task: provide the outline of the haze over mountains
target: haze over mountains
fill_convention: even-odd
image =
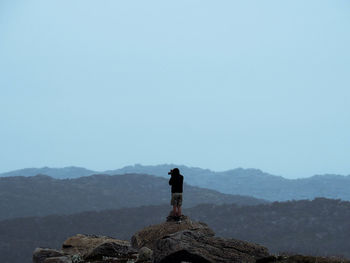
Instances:
[[[136,207],[144,205],[157,205],[170,203],[170,188],[166,179],[149,175],[137,174],[127,174],[123,175],[95,175],[71,179],[55,179],[45,175],[40,175],[28,177],[17,176],[0,178],[0,220],[17,217],[34,216],[41,216],[53,214],[70,214],[85,211],[98,211],[106,209],[116,209],[124,207]],[[262,203],[266,203],[266,201],[254,198],[235,195],[223,194],[214,190],[206,189],[191,186],[184,184],[184,207],[191,207],[203,203],[221,204],[228,203],[234,203],[240,205],[253,205]]]
[[[312,195],[319,196],[335,195],[341,193],[345,198],[349,187],[349,176],[329,175],[293,180],[267,174],[255,169],[236,169],[224,172],[215,172],[203,169],[174,165],[147,166],[135,165],[116,170],[106,171],[99,175],[94,171],[76,167],[58,168],[25,169],[3,174],[0,180],[0,257],[0,262],[29,262],[31,253],[36,246],[56,247],[67,237],[78,233],[110,235],[127,240],[138,228],[163,221],[170,209],[170,191],[167,172],[172,168],[177,166],[185,176],[185,181],[194,185],[185,185],[184,210],[191,218],[207,222],[215,231],[220,236],[237,238],[266,245],[275,253],[283,251],[316,255],[340,255],[349,257],[349,224],[350,202],[322,198],[311,201],[307,200],[271,203],[250,196],[264,194],[272,199],[277,196],[286,199],[291,196],[307,195],[312,200]],[[249,192],[249,196],[225,194],[215,190],[216,188],[236,193]],[[196,187],[195,184],[211,187],[212,189]]]
[[[245,169],[239,168],[221,172],[216,172],[206,169],[196,168],[172,164],[163,164],[165,165],[147,166],[139,165],[129,166],[119,169],[99,172],[77,167],[55,168],[50,168],[46,167],[37,169],[33,168],[18,170],[0,174],[0,177],[11,176],[33,176],[39,174],[45,174],[59,179],[68,178],[76,178],[96,174],[108,174],[112,175],[117,174],[133,173],[148,174],[168,178],[168,171],[175,167],[179,167],[181,172],[185,177],[186,184],[211,189],[228,194],[250,196],[271,201],[278,201],[308,199],[312,199],[318,197],[323,197],[335,199],[350,200],[350,175],[346,176],[338,175],[316,175],[308,178],[294,179],[287,179],[282,177],[269,174],[257,169]]]

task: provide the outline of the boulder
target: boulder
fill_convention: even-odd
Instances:
[[[153,250],[155,249],[157,241],[165,236],[181,231],[186,230],[192,230],[202,234],[204,236],[213,236],[216,234],[205,223],[192,221],[191,219],[186,216],[182,216],[180,221],[176,220],[172,220],[172,219],[168,217],[168,221],[161,224],[153,225],[147,227],[139,231],[132,236],[131,241],[131,246],[134,248],[139,249],[143,247],[147,247]]]
[[[153,256],[153,251],[150,249],[146,247],[142,247],[138,252],[137,263],[150,262],[152,262]]]
[[[78,254],[85,259],[94,259],[101,258],[104,256],[114,256],[132,253],[133,249],[132,251],[129,241],[118,240],[110,237],[103,236],[89,235],[78,234],[69,238],[63,243],[62,247],[62,251],[67,254],[72,255]]]
[[[33,263],[44,263],[47,258],[57,257],[66,256],[67,254],[61,251],[53,249],[47,248],[36,248],[33,253]]]
[[[137,258],[136,254],[138,252],[132,249],[128,246],[120,244],[113,242],[107,242],[100,245],[95,248],[90,252],[86,254],[85,253],[84,259],[87,261],[92,261],[101,260],[104,258],[117,258],[120,260],[135,259]]]
[[[255,263],[257,259],[269,256],[267,248],[255,244],[233,239],[226,239],[204,234],[202,232],[193,230],[185,230],[170,235],[164,236],[156,242],[156,245],[154,251],[154,262],[157,263],[187,262],[198,263],[224,263],[228,262],[247,263]]]

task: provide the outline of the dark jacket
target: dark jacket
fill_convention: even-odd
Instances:
[[[174,193],[182,193],[183,191],[183,181],[184,177],[180,174],[176,175],[172,175],[169,181],[169,185],[171,185],[171,192]]]

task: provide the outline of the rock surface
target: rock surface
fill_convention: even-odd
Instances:
[[[147,247],[153,250],[155,249],[157,241],[165,236],[184,230],[192,230],[203,235],[208,236],[214,236],[215,234],[205,223],[192,221],[191,219],[182,215],[181,222],[168,217],[168,220],[164,223],[156,225],[149,226],[134,234],[131,239],[131,244],[133,248],[139,249],[143,247]]]
[[[70,257],[66,256],[61,256],[63,257],[54,257],[48,258],[43,262],[46,263],[72,263],[72,261]]]
[[[152,262],[153,256],[153,251],[150,249],[146,247],[142,247],[139,251],[138,253],[138,257],[136,263],[151,262]]]
[[[132,258],[132,255],[137,253],[138,252],[132,250],[129,246],[121,245],[114,242],[106,242],[93,249],[91,252],[87,253],[84,257],[84,259],[88,261],[101,260],[105,257],[114,258],[125,259]]]
[[[61,251],[50,249],[37,248],[33,254],[33,263],[63,263],[98,262],[113,262],[121,262],[134,261],[137,257],[137,251],[130,247],[130,242],[116,239],[104,236],[86,235],[78,234],[69,238],[63,243]]]
[[[254,244],[242,241],[231,239],[225,239],[217,237],[205,235],[199,232],[191,230],[185,230],[164,237],[157,241],[156,248],[154,252],[155,256],[154,263],[178,262],[175,260],[196,263],[214,263],[235,262],[239,263],[243,262],[250,263],[255,263],[256,259],[269,256],[268,250],[264,247]]]
[[[127,253],[130,248],[130,243],[127,241],[119,240],[109,237],[103,236],[87,235],[78,234],[65,240],[62,246],[62,251],[66,253],[71,255],[78,254],[82,256],[83,258],[91,256],[96,253],[100,250],[103,251],[103,249],[108,250],[107,245],[101,246],[108,243],[112,250],[118,249],[122,253]]]
[[[65,256],[67,255],[63,252],[58,250],[47,248],[36,248],[33,253],[33,263],[44,263],[47,258],[58,257]]]

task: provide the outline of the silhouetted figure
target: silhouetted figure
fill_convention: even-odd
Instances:
[[[168,174],[172,176],[171,177],[169,181],[169,185],[171,185],[171,190],[172,194],[171,199],[171,204],[173,207],[173,215],[176,217],[181,217],[182,214],[181,209],[182,204],[183,186],[183,182],[184,178],[180,173],[179,169],[177,168],[173,168]]]

